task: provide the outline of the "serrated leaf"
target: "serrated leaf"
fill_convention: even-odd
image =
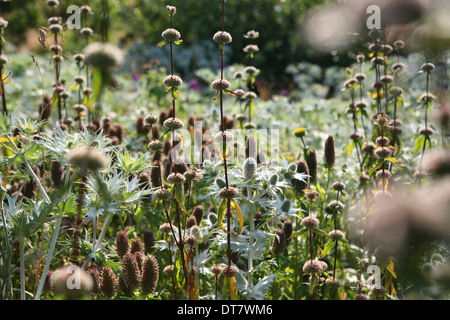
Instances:
[[[323,250],[322,251],[322,255],[325,256],[329,254],[334,247],[335,245],[335,241],[331,240],[329,240],[324,246]]]

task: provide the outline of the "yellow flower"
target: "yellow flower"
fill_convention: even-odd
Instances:
[[[296,137],[303,137],[306,133],[306,129],[304,128],[299,128],[295,130],[294,133]]]

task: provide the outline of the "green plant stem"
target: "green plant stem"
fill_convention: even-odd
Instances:
[[[109,224],[111,219],[112,213],[108,212],[105,219],[102,230],[96,243],[94,247],[93,245],[93,248],[92,252],[97,252],[107,231]],[[88,264],[90,260],[91,259],[86,259],[82,266],[83,271],[84,270]]]
[[[25,268],[24,249],[24,244],[25,238],[22,234],[18,237],[19,243],[20,263],[20,298],[21,300],[25,300]]]
[[[46,261],[42,275],[39,284],[37,291],[35,295],[35,300],[39,300],[46,280],[47,275],[53,256],[56,245],[57,240],[63,216],[61,213],[57,218],[55,227],[50,246],[46,259]]]

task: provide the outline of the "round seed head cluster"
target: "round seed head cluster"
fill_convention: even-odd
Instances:
[[[308,260],[308,261],[304,263],[302,270],[304,273],[309,274],[321,274],[323,270],[322,264],[319,261],[315,260]]]
[[[232,187],[227,187],[229,188],[223,187],[219,192],[219,197],[223,199],[232,199],[238,196],[239,195],[239,191],[236,188]]]
[[[107,159],[105,154],[99,150],[95,148],[84,147],[80,147],[73,150],[67,155],[67,162],[73,166],[81,169],[82,171],[89,170],[95,171],[96,170],[100,170],[106,167]]]
[[[85,62],[95,68],[106,70],[122,66],[124,62],[124,56],[122,50],[116,46],[109,43],[103,43],[97,42],[88,45],[84,50]]]
[[[230,87],[230,83],[226,80],[222,80],[218,79],[212,82],[211,86],[214,90],[218,90],[218,91],[222,90],[226,90]]]
[[[344,239],[345,237],[344,233],[342,231],[338,230],[333,230],[329,232],[329,236],[331,240],[336,241],[340,241]]]
[[[343,183],[338,181],[338,182],[333,183],[332,187],[334,190],[342,192],[343,191],[346,189],[346,185]]]
[[[252,66],[249,66],[244,69],[244,70],[247,74],[255,76],[259,74],[260,72],[261,71],[257,68]]]
[[[244,36],[245,38],[250,39],[255,39],[259,38],[259,32],[258,32],[254,30],[251,30],[247,32]]]
[[[163,145],[161,141],[157,140],[153,140],[148,144],[148,148],[153,151],[156,152],[158,152],[162,150]]]
[[[156,190],[154,194],[155,198],[159,200],[168,200],[172,199],[173,195],[170,191],[164,188],[160,188]]]
[[[186,182],[186,180],[183,174],[176,172],[178,173],[172,173],[167,177],[167,181],[171,184],[182,184]]]
[[[175,268],[174,265],[169,265],[165,267],[164,266],[163,273],[164,275],[168,276],[172,276],[174,272]]]
[[[334,212],[339,212],[344,210],[345,209],[345,205],[340,201],[338,200],[332,200],[328,205],[328,209],[329,209]]]
[[[250,45],[245,46],[243,50],[246,53],[255,53],[259,51],[259,49],[258,45],[252,44],[248,44]]]
[[[309,216],[302,219],[301,224],[302,226],[308,229],[312,229],[316,228],[319,224],[319,220],[318,219],[314,217]]]
[[[163,39],[168,42],[172,42],[180,40],[181,36],[180,32],[178,30],[171,28],[169,28],[164,31],[163,30],[162,37]]]
[[[216,276],[220,275],[222,272],[222,267],[220,265],[216,265],[216,264],[211,267],[211,272]]]
[[[151,114],[153,115],[146,116],[144,119],[144,123],[149,126],[157,124],[159,120],[159,117],[155,115]]]
[[[183,128],[184,125],[181,119],[171,117],[171,118],[166,119],[163,124],[164,126],[170,130],[177,130]]]
[[[214,34],[213,39],[216,43],[221,44],[228,44],[232,42],[232,38],[230,34],[227,32],[223,31],[219,31]]]
[[[178,87],[182,85],[183,83],[182,79],[179,76],[175,75],[168,75],[163,81],[164,86],[168,88],[174,87]]]
[[[222,272],[225,277],[230,277],[230,278],[235,276],[238,272],[238,268],[232,265],[228,265],[223,268]]]

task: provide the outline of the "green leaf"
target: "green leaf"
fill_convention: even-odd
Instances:
[[[393,163],[397,163],[399,166],[404,167],[405,167],[405,165],[399,162],[396,158],[392,157],[387,157],[389,158],[385,158],[385,160],[390,162]]]
[[[172,87],[171,90],[172,88],[171,92],[172,90],[172,98],[173,100],[177,100],[179,96],[179,92],[177,87]]]
[[[325,231],[321,229],[316,227],[315,229],[314,227],[314,232],[320,235],[324,236],[328,236],[328,233]]]
[[[416,138],[416,141],[413,153],[415,154],[420,150],[422,149],[425,143],[425,138],[427,137],[423,136],[419,136],[421,137]]]
[[[322,255],[325,256],[329,254],[334,247],[335,245],[335,241],[333,240],[329,240],[325,245],[323,251],[322,250]]]
[[[340,240],[339,243],[340,244],[348,251],[351,253],[353,252],[349,246],[348,241],[347,239],[342,239],[344,240]]]
[[[177,45],[179,45],[184,41],[182,39],[178,40],[174,41],[174,43]]]
[[[156,45],[161,48],[162,47],[168,42],[165,40],[164,40],[160,42]]]

